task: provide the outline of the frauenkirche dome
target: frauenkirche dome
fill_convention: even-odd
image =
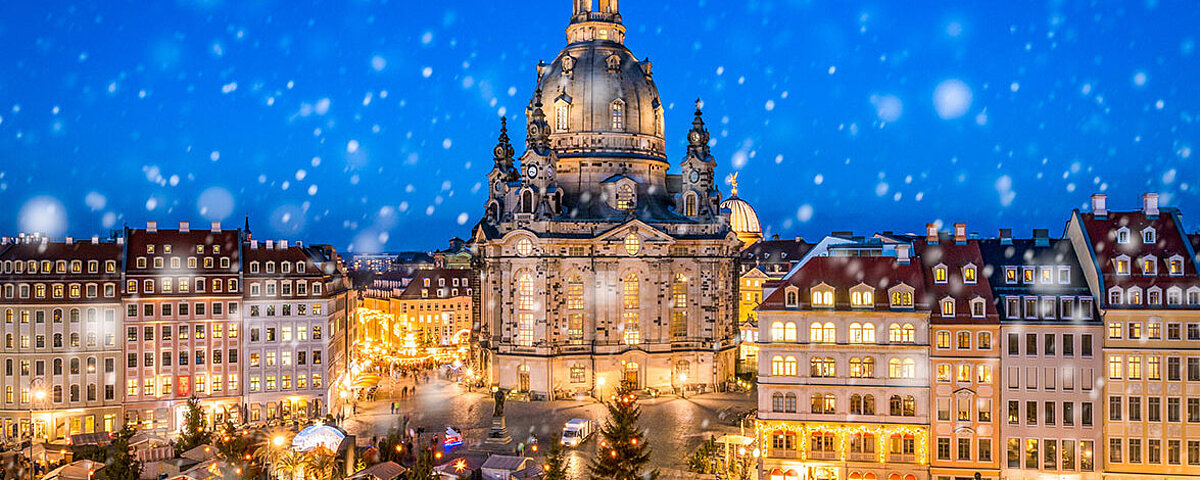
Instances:
[[[665,151],[663,106],[651,72],[651,62],[637,58],[623,45],[625,30],[614,2],[603,2],[601,11],[592,12],[590,6],[577,5],[567,31],[568,44],[551,63],[538,65],[538,86],[534,96],[540,95],[550,129],[550,143],[561,158],[582,157],[616,157],[666,161]]]

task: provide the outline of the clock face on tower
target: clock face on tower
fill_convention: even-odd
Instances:
[[[694,183],[698,182],[699,178],[699,172],[696,170],[692,170],[690,176],[690,180],[693,184]]]
[[[699,142],[700,140],[700,135],[697,131],[693,131],[689,133],[689,140],[694,144]]]
[[[538,171],[538,169],[536,165],[530,165],[527,169],[527,174],[529,178],[536,178]]]

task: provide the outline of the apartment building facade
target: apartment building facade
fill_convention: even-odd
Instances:
[[[250,240],[242,247],[245,258],[244,281],[246,286],[243,346],[246,360],[242,363],[245,392],[244,402],[248,422],[271,420],[302,420],[321,417],[328,409],[327,335],[335,307],[328,288],[326,271],[337,271],[321,249],[281,240]]]
[[[1104,423],[1102,461],[1106,479],[1159,479],[1200,478],[1200,355],[1195,348],[1200,340],[1200,279],[1197,275],[1196,255],[1176,208],[1159,207],[1157,194],[1144,194],[1140,211],[1110,211],[1104,194],[1093,195],[1090,212],[1074,211],[1067,227],[1067,235],[1075,247],[1090,289],[1098,299],[1104,317],[1102,412]]]
[[[241,336],[244,332],[242,318],[241,229],[224,230],[214,221],[210,230],[192,230],[188,222],[181,222],[178,229],[159,229],[156,221],[150,221],[145,229],[126,229],[124,294],[125,402],[126,419],[145,430],[167,433],[176,431],[182,420],[188,398],[196,396],[215,422],[242,419]]]
[[[765,445],[762,467],[765,477],[777,480],[812,479],[927,479],[929,455],[929,305],[925,300],[921,268],[910,256],[906,245],[897,256],[852,257],[834,256],[813,258],[780,283],[759,308],[760,349],[759,362],[759,434]]]
[[[1096,379],[1101,370],[1101,335],[1103,330],[1094,298],[1089,290],[1070,239],[1050,239],[1047,230],[1035,229],[1032,238],[1013,238],[1011,230],[1003,229],[998,238],[979,241],[995,303],[1001,319],[1001,368],[998,373],[1001,387],[1001,432],[1004,455],[1000,471],[1003,478],[1036,480],[1059,474],[1081,479],[1100,479],[1102,474],[1095,461],[1096,448],[1102,443],[1103,424],[1099,422],[1100,386]]]
[[[931,402],[936,412],[930,421],[931,443],[930,478],[934,480],[958,480],[976,478],[993,480],[1000,478],[997,450],[1000,438],[996,412],[1001,400],[997,385],[1000,364],[999,321],[986,275],[982,273],[984,263],[977,239],[968,237],[965,223],[956,223],[951,234],[940,233],[935,224],[928,224],[925,237],[913,242],[925,275],[925,291],[932,305],[930,319],[931,350],[930,358],[934,379],[931,391]]]
[[[121,387],[124,369],[118,367],[122,360],[123,344],[118,343],[121,308],[120,288],[122,243],[93,238],[89,241],[52,241],[41,235],[22,236],[15,239],[6,238],[0,246],[0,308],[4,319],[3,374],[0,378],[3,401],[0,405],[0,437],[7,441],[33,437],[39,441],[63,441],[71,435],[113,431],[121,426],[123,393]]]

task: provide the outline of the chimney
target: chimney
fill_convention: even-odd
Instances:
[[[927,223],[926,228],[926,239],[929,244],[934,245],[938,244],[939,236],[936,223]]]
[[[1048,229],[1034,229],[1033,232],[1034,242],[1035,246],[1041,247],[1045,247],[1049,246],[1049,242]]]
[[[960,245],[965,244],[967,239],[966,232],[966,224],[961,222],[954,224],[954,239],[955,243]]]
[[[91,243],[94,244],[99,244],[99,236],[97,235],[93,235],[91,239]]]
[[[250,248],[253,250],[257,250],[259,246],[258,241],[259,240],[251,240],[250,243]]]
[[[288,243],[290,243],[286,240],[280,240],[278,243],[280,249],[287,249],[288,247]]]
[[[186,233],[190,232],[190,222],[186,221],[180,221],[179,231],[182,233]]]
[[[156,233],[157,231],[157,221],[148,221],[147,224],[146,229],[147,233]]]
[[[274,247],[274,241],[272,240],[266,240],[265,244],[265,248],[269,250],[273,249]]]
[[[909,264],[911,260],[910,253],[911,245],[907,244],[898,244],[896,247],[897,256],[897,260],[898,264],[905,265]]]
[[[212,222],[211,225],[211,232],[214,233],[220,233],[221,231],[221,223],[219,222]]]
[[[1156,216],[1159,214],[1158,197],[1158,193],[1147,193],[1142,196],[1143,204],[1143,213],[1147,216]]]
[[[125,241],[125,238],[123,237],[117,237],[116,240],[117,245],[124,245]]]
[[[43,245],[47,245],[49,240],[48,237],[40,237],[40,244]]]
[[[1012,245],[1012,228],[1001,228],[999,231],[999,239],[1001,245]]]
[[[68,237],[65,237],[65,243],[69,245],[74,243],[74,238],[70,236],[66,236]]]
[[[299,247],[303,247],[303,245],[302,241],[296,241],[296,246]]]
[[[1098,218],[1103,218],[1107,216],[1106,202],[1107,194],[1093,194],[1091,197],[1091,205],[1094,216]]]

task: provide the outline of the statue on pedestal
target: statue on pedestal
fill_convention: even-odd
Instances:
[[[493,414],[494,417],[502,417],[504,414],[504,404],[506,396],[505,391],[498,388],[493,391],[493,398],[495,402]]]

